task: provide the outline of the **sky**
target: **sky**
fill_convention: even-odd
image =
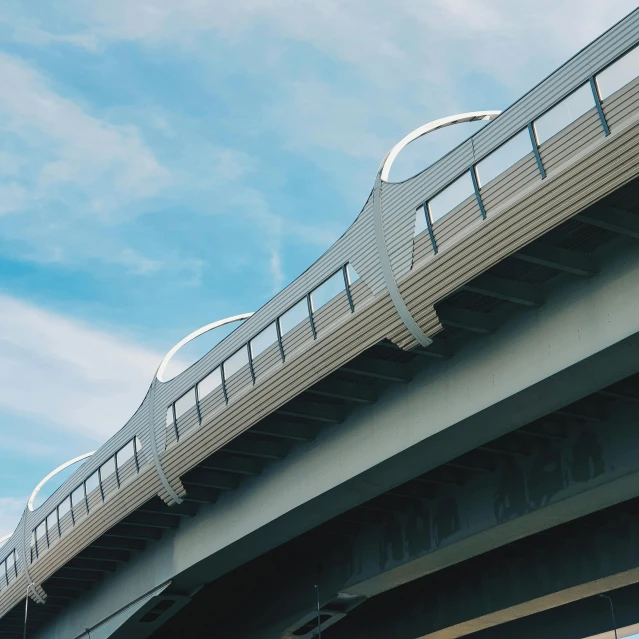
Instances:
[[[218,318],[255,310],[318,258],[357,216],[371,188],[378,164],[391,146],[411,130],[432,119],[458,112],[504,108],[635,7],[635,0],[395,0],[393,4],[376,0],[125,0],[0,0],[0,537],[13,531],[34,484],[62,461],[96,448],[122,426],[141,402],[162,355],[187,333]],[[398,180],[419,171],[478,129],[475,123],[437,133],[405,150],[390,177]],[[212,345],[206,340],[181,357],[183,366]]]

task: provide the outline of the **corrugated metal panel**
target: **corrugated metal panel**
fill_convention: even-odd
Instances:
[[[427,170],[403,183],[384,186],[384,225],[396,273],[407,269],[414,243],[416,268],[401,279],[401,289],[424,330],[432,335],[441,329],[433,305],[472,277],[637,175],[639,162],[639,126],[636,121],[637,81],[609,98],[603,105],[614,135],[602,140],[591,113],[548,142],[541,150],[553,173],[541,183],[533,171],[534,161],[531,155],[481,190],[489,219],[474,224],[479,210],[471,198],[442,220],[435,229],[444,247],[437,256],[420,260],[421,245],[426,246],[424,234],[412,242],[415,208],[461,175],[475,160],[487,154],[581,84],[593,73],[635,44],[639,38],[639,11],[636,11],[525,96],[499,118]],[[360,215],[343,237],[303,274],[195,365],[157,390],[153,421],[160,452],[166,441],[166,407],[331,274],[350,260],[362,279],[352,287],[357,310],[355,319],[349,311],[333,313],[331,303],[317,315],[326,326],[314,341],[308,322],[283,337],[288,361],[253,384],[247,369],[228,381],[234,397],[227,407],[219,389],[202,400],[203,425],[197,428],[189,422],[189,436],[160,454],[171,483],[179,488],[179,478],[200,461],[290,399],[384,337],[406,346],[413,343],[383,288],[374,235],[372,200],[370,196]],[[88,543],[155,494],[164,494],[154,468],[148,465],[118,488],[111,477],[105,484],[106,502],[97,491],[89,497],[90,514],[70,529],[65,525],[65,533],[30,569],[36,582],[42,581]],[[130,421],[35,512],[27,514],[26,535],[88,476],[134,436],[140,436],[144,446],[141,456],[148,461],[149,396]],[[24,596],[24,575],[0,594],[0,615]],[[21,528],[4,547],[22,546]]]
[[[635,113],[639,99],[639,77],[635,81],[630,83],[623,88],[611,95],[603,104],[603,110],[611,132],[616,132],[618,126],[622,125],[623,121]]]
[[[532,152],[523,158],[512,167],[501,175],[485,185],[481,190],[481,195],[484,207],[489,217],[498,205],[502,205],[514,197],[518,196],[520,191],[526,187],[533,188],[541,182],[541,178],[534,154]]]
[[[314,320],[318,336],[331,329],[334,323],[343,316],[351,313],[349,302],[345,290],[324,306],[314,312]]]
[[[466,171],[467,171],[474,161],[473,142],[469,139],[421,173],[401,183],[386,186],[385,189],[391,193],[393,197],[403,202],[402,207],[415,209],[425,201],[433,197]],[[386,216],[388,212],[385,204],[384,215]]]
[[[370,298],[371,292],[368,287],[363,280],[359,280],[351,285],[351,294],[355,308],[357,309]]]
[[[635,10],[623,20],[597,39],[524,96],[502,114],[474,136],[474,145],[478,160],[484,157],[540,115],[584,83],[596,71],[602,69],[639,41],[639,10]]]
[[[449,244],[459,235],[482,220],[481,213],[477,201],[476,196],[472,195],[442,218],[433,224],[433,230],[438,250],[446,250]]]
[[[427,231],[424,231],[414,238],[413,249],[413,259],[412,268],[416,268],[420,260],[434,255],[431,239]]]
[[[434,306],[436,302],[458,288],[460,284],[471,279],[497,262],[584,208],[639,174],[639,148],[634,146],[639,136],[639,125],[635,125],[616,137],[605,138],[598,146],[598,151],[590,150],[578,157],[572,156],[565,170],[546,179],[535,191],[500,215],[486,220],[475,234],[468,236],[466,243],[453,245],[450,250],[427,262],[424,269],[414,272],[402,282],[401,289],[414,314],[418,316],[422,309]]]
[[[276,343],[269,347],[262,353],[255,358],[253,364],[256,377],[258,380],[272,368],[282,364],[281,355],[279,345]]]
[[[599,138],[604,138],[604,131],[597,110],[594,108],[539,147],[539,151],[544,168],[548,175],[561,168],[571,154],[580,150],[594,142]]]
[[[405,185],[386,184],[382,185],[382,197],[383,223],[386,246],[389,256],[392,270],[396,279],[402,275],[410,269],[411,259],[410,248],[414,232],[415,222],[415,208],[412,204],[416,194],[403,187]]]

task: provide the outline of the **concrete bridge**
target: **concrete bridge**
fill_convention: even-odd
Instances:
[[[26,626],[29,638],[222,637],[254,639],[306,637],[428,638],[538,636],[549,623],[575,638],[613,629],[609,601],[598,596],[613,591],[620,624],[639,622],[630,604],[639,580],[639,456],[639,144],[639,11],[634,11],[501,114],[485,111],[446,118],[416,130],[388,154],[362,212],[340,240],[303,275],[251,316],[201,360],[173,379],[165,380],[164,366],[180,345],[218,324],[198,330],[169,352],[135,416],[39,507],[28,506],[16,531],[0,548],[0,638],[22,637]],[[435,128],[473,119],[491,120],[482,130],[419,175],[399,184],[388,182],[388,167],[404,145]]]

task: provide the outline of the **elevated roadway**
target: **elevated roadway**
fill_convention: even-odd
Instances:
[[[180,627],[210,637],[211,625],[236,638],[313,636],[314,593],[320,593],[319,623],[337,637],[362,610],[381,610],[398,587],[419,587],[421,580],[514,542],[638,496],[632,420],[636,409],[639,336],[639,145],[639,49],[639,13],[635,11],[496,118],[494,111],[464,114],[419,130],[405,141],[438,126],[466,119],[492,119],[482,130],[425,171],[400,184],[388,182],[383,165],[369,199],[354,224],[322,258],[193,366],[169,381],[158,373],[135,416],[37,509],[27,508],[16,531],[0,548],[0,637],[22,637],[27,595],[29,636],[58,638],[174,636]],[[426,636],[454,626],[459,637],[479,628],[469,618],[425,619],[416,613],[408,635]],[[508,622],[498,603],[483,615]]]

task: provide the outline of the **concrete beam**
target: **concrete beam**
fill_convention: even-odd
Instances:
[[[593,207],[575,216],[575,219],[583,223],[616,233],[639,239],[639,216],[627,212],[613,207]]]
[[[552,629],[552,636],[564,639],[615,639],[614,630],[616,625],[619,639],[639,634],[639,612],[637,608],[639,597],[639,583],[588,597],[480,631],[467,636],[471,639],[535,639],[548,636],[548,629]],[[615,625],[611,614],[610,598],[613,604]]]
[[[337,382],[330,380],[325,380],[313,386],[313,387],[304,393],[307,395],[327,397],[337,399],[345,400],[361,404],[371,404],[375,402],[377,398],[370,387],[363,385],[344,382]]]
[[[591,277],[598,273],[599,269],[595,262],[590,256],[580,253],[561,248],[541,244],[540,242],[535,242],[512,255],[514,259],[547,267],[559,271],[583,277]]]
[[[447,305],[437,306],[437,313],[442,325],[456,328],[460,328],[475,333],[485,335],[493,333],[496,328],[494,321],[489,315]]]
[[[184,519],[177,531],[167,531],[162,539],[150,545],[63,612],[33,639],[75,637],[106,615],[170,579],[175,590],[186,594],[318,525],[465,452],[638,371],[639,364],[639,255],[634,251],[616,253],[598,277],[565,283],[561,290],[549,293],[544,305],[512,319],[493,335],[462,345],[454,357],[443,361],[430,360],[408,383],[390,386],[374,405],[357,407],[339,427],[325,429],[316,440],[293,450],[279,463],[270,465],[257,477],[248,479],[236,490],[223,494],[216,505],[203,506],[195,517]],[[584,503],[567,517],[580,515],[590,507]]]
[[[368,357],[361,356],[342,366],[342,370],[374,379],[378,379],[398,383],[406,383],[410,381],[410,373],[407,368],[395,362],[383,361]]]
[[[511,302],[520,305],[528,307],[537,307],[541,305],[542,301],[541,294],[533,287],[525,283],[502,279],[486,274],[484,274],[474,279],[462,288],[465,290],[481,294],[493,298]]]
[[[470,635],[475,639],[549,636],[549,627],[553,636],[576,639],[613,629],[609,602],[593,599],[599,594],[623,587],[639,584],[639,517],[616,517],[604,520],[591,516],[574,522],[567,530],[557,529],[540,538],[530,538],[414,582],[366,602],[324,634],[329,639],[453,639]],[[575,609],[585,610],[583,606],[559,608],[590,597],[584,617],[592,624],[586,625],[574,615]],[[556,609],[546,620],[555,619],[555,623],[544,626],[528,617]],[[635,599],[634,617],[617,621],[626,626],[639,620]]]
[[[636,407],[621,401],[612,416],[603,424],[572,426],[563,440],[538,442],[525,456],[503,457],[497,469],[462,486],[439,486],[434,499],[412,500],[404,511],[384,517],[382,521],[357,519],[358,509],[344,515],[365,526],[360,534],[325,551],[314,550],[287,560],[286,554],[261,576],[256,572],[247,577],[261,593],[250,605],[250,617],[215,622],[222,635],[246,639],[287,638],[314,611],[313,586],[318,584],[325,606],[339,594],[373,598],[353,613],[354,620],[339,621],[331,631],[337,639],[362,637],[450,639],[606,589],[639,581],[639,519],[616,521],[604,530],[628,540],[625,554],[611,542],[608,553],[598,554],[608,541],[584,546],[585,525],[574,529],[579,538],[553,553],[505,550],[503,559],[496,548],[549,529],[566,522],[583,513],[595,511],[639,494],[639,433]],[[211,621],[210,604],[202,602],[203,619],[196,623],[197,607],[188,610],[193,629],[206,630]],[[398,633],[397,618],[410,618],[405,634]],[[427,592],[434,599],[433,606],[422,607]],[[166,638],[178,629],[167,626]],[[544,579],[549,570],[556,583]],[[398,593],[380,594],[396,589]]]

